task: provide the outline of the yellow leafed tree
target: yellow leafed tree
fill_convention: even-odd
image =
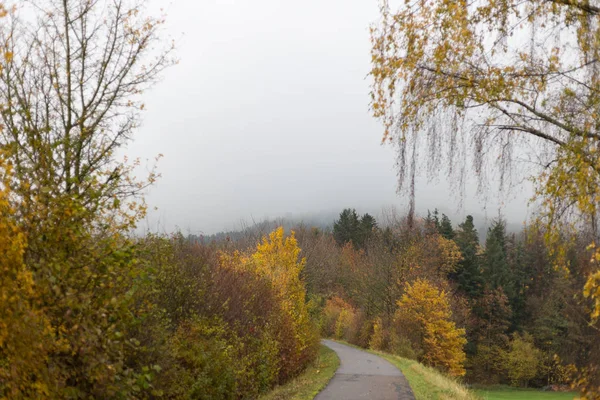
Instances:
[[[258,273],[269,277],[282,300],[284,310],[291,318],[295,337],[299,345],[297,349],[298,365],[304,365],[304,360],[309,358],[314,350],[315,336],[308,312],[305,299],[306,293],[304,284],[300,278],[300,274],[305,264],[305,260],[299,258],[301,252],[293,231],[286,239],[283,227],[279,227],[262,240],[258,245],[256,252],[252,254],[249,261]]]
[[[280,377],[286,378],[298,373],[314,355],[318,341],[316,331],[309,316],[306,300],[306,290],[300,275],[306,261],[300,257],[300,250],[293,231],[290,236],[285,237],[284,230],[280,227],[263,238],[253,253],[245,253],[221,254],[221,268],[231,268],[240,272],[251,272],[267,279],[271,284],[277,300],[275,308],[280,309],[281,313],[273,323],[272,327],[278,326],[278,332],[279,350],[281,354]]]
[[[422,350],[421,361],[430,366],[438,368],[454,376],[461,376],[465,374],[464,364],[466,357],[463,348],[466,342],[464,329],[458,329],[451,319],[452,314],[446,293],[439,290],[426,280],[418,279],[413,284],[407,283],[405,287],[405,292],[398,302],[398,309],[395,315],[395,321],[399,328],[399,333],[408,335],[412,339],[414,347]]]

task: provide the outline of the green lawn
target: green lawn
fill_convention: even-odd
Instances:
[[[578,394],[571,392],[566,393],[562,392],[548,392],[531,389],[521,389],[505,387],[499,388],[479,389],[475,392],[484,400],[572,400],[578,398]]]
[[[338,357],[334,351],[321,344],[318,357],[313,364],[309,365],[305,371],[300,375],[284,385],[277,387],[266,395],[260,397],[260,400],[311,400],[326,386],[333,376],[338,367],[340,362]]]

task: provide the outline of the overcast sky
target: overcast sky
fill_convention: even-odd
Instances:
[[[306,0],[299,2],[279,0],[173,0],[168,7],[164,1],[154,0],[156,4],[165,5],[168,15],[168,32],[176,41],[179,64],[167,71],[162,82],[145,95],[147,111],[144,115],[144,123],[127,152],[144,159],[164,154],[159,166],[162,177],[147,197],[148,204],[159,209],[150,215],[144,228],[170,231],[177,227],[185,232],[206,233],[235,228],[240,221],[290,215],[296,216],[351,207],[363,212],[377,212],[386,206],[406,207],[406,197],[396,193],[395,153],[393,147],[380,145],[382,130],[378,122],[370,117],[368,107],[370,55],[369,25],[378,18],[377,0]],[[433,184],[421,178],[417,188],[417,210],[423,212],[436,206],[461,215],[465,211],[494,217],[498,215],[498,202],[474,197],[474,190],[466,191],[463,209],[458,208],[458,197],[449,197],[444,178]],[[504,202],[503,213],[516,222],[527,217],[523,196]]]

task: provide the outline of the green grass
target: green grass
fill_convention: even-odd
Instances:
[[[267,394],[260,397],[260,400],[312,400],[329,382],[335,373],[340,363],[339,359],[335,352],[325,346],[321,345],[317,359],[310,365],[306,369],[302,374],[285,384],[277,387]]]
[[[477,389],[476,392],[483,400],[560,400],[572,400],[578,398],[578,394],[573,392],[548,392],[532,389],[528,389],[504,387],[494,387],[490,388]]]

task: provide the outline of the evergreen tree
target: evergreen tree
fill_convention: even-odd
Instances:
[[[374,230],[377,228],[377,223],[374,217],[367,213],[362,216],[360,221],[359,228],[360,229],[359,236],[359,243],[357,243],[360,247],[364,247],[372,235]]]
[[[353,242],[356,246],[359,241],[360,222],[355,209],[346,208],[341,212],[338,220],[334,222],[333,229],[333,234],[336,241],[339,245],[343,245],[349,242]]]
[[[455,238],[455,233],[451,222],[449,218],[444,214],[442,214],[442,218],[440,224],[439,222],[438,231],[444,238],[452,240]]]
[[[494,222],[488,230],[488,234],[486,240],[486,246],[483,267],[483,276],[486,283],[493,289],[502,288],[506,294],[512,292],[511,274],[509,268],[507,257],[507,243],[505,228],[505,222],[501,219]]]
[[[358,216],[355,209],[344,209],[340,214],[340,216],[338,220],[334,222],[333,233],[336,242],[341,246],[349,242],[352,242],[355,248],[364,248],[374,231],[377,227],[377,223],[374,217],[367,213],[360,218]]]
[[[479,242],[477,229],[475,229],[472,216],[468,215],[464,223],[460,224],[455,236],[455,240],[461,251],[463,258],[459,264],[456,272],[450,277],[457,283],[460,290],[471,298],[476,297],[481,294],[483,285],[481,273],[479,269],[480,262],[478,254]]]
[[[480,382],[497,383],[500,376],[504,374],[503,357],[509,343],[508,333],[512,312],[510,308],[509,301],[502,288],[491,290],[486,286],[482,294],[472,305],[472,317],[467,328],[468,342],[466,350],[470,356],[471,372],[471,377]]]

